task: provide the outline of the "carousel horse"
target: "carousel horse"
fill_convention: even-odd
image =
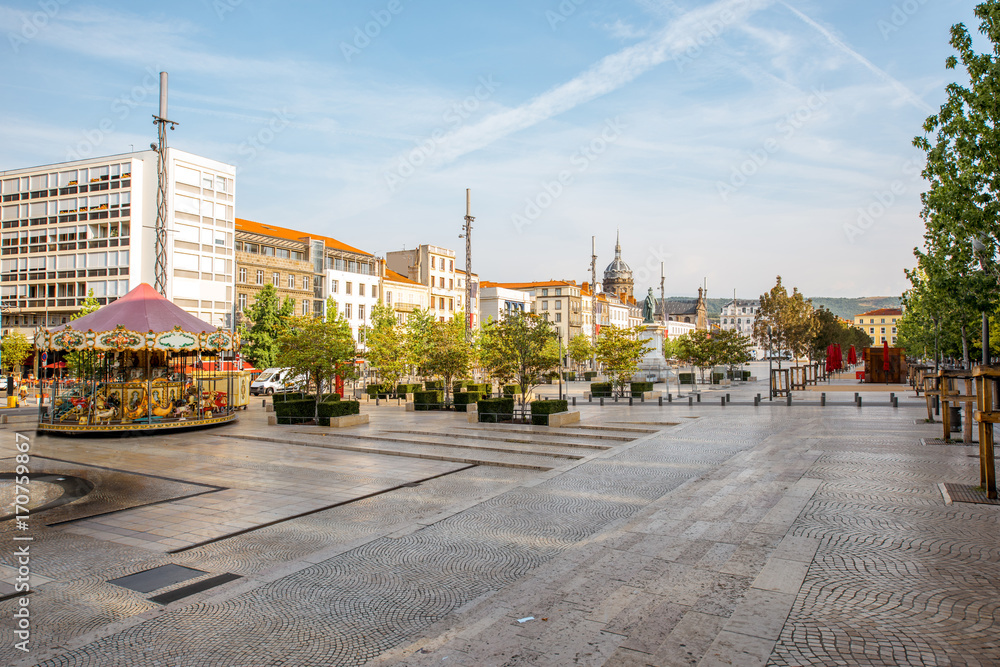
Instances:
[[[94,406],[95,410],[94,415],[95,420],[98,424],[103,423],[110,423],[110,420],[118,416],[118,412],[119,402],[117,396],[106,397],[102,392],[95,396]]]
[[[174,408],[174,416],[178,417],[181,420],[185,420],[187,415],[192,414],[193,407],[183,399],[181,397],[175,401]]]

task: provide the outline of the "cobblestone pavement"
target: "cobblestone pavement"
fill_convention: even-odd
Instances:
[[[267,484],[296,466],[338,479],[369,476],[355,485],[389,481],[394,463],[406,470],[393,479],[425,479],[415,486],[403,486],[171,554],[57,527],[40,530],[33,557],[46,580],[32,594],[35,652],[20,664],[71,665],[570,665],[997,664],[997,585],[1000,581],[1000,506],[944,503],[938,483],[974,483],[979,476],[974,447],[922,445],[939,427],[919,423],[922,400],[898,408],[686,406],[582,407],[585,421],[552,437],[543,429],[471,426],[454,415],[415,416],[384,405],[374,411],[368,438],[335,438],[263,428],[255,421],[197,444],[197,457],[220,456],[206,472],[175,452],[170,477],[193,484],[235,488],[233,480]],[[107,581],[170,562],[205,571],[195,582],[225,571],[243,576],[237,581],[163,605]],[[421,447],[459,449],[459,458],[503,455],[487,466],[418,459]],[[571,452],[534,468],[504,466],[534,452]],[[155,466],[134,452],[113,467],[148,475]],[[323,440],[385,448],[391,456],[327,448]],[[240,435],[269,436],[286,432],[298,444],[282,446]],[[0,664],[23,658],[11,649],[5,624]],[[211,510],[222,516],[241,501],[224,499]],[[444,467],[434,475],[409,467],[413,462]],[[14,601],[0,601],[0,617],[10,618]]]

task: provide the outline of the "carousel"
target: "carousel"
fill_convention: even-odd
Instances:
[[[38,431],[65,434],[162,431],[223,424],[236,420],[236,411],[247,406],[250,376],[238,369],[239,336],[233,332],[218,329],[174,305],[145,282],[114,302],[63,326],[37,332],[34,344],[44,360],[60,353],[72,371],[69,378],[54,379],[46,389],[40,408]]]

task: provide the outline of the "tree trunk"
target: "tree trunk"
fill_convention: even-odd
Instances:
[[[967,332],[965,324],[962,324],[960,328],[963,348],[963,366],[966,370],[970,368],[969,348],[968,341]]]

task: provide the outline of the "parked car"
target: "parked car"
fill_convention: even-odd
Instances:
[[[305,377],[291,377],[291,368],[269,368],[260,374],[250,385],[250,394],[255,395],[268,395],[294,391],[298,391],[305,383]]]

